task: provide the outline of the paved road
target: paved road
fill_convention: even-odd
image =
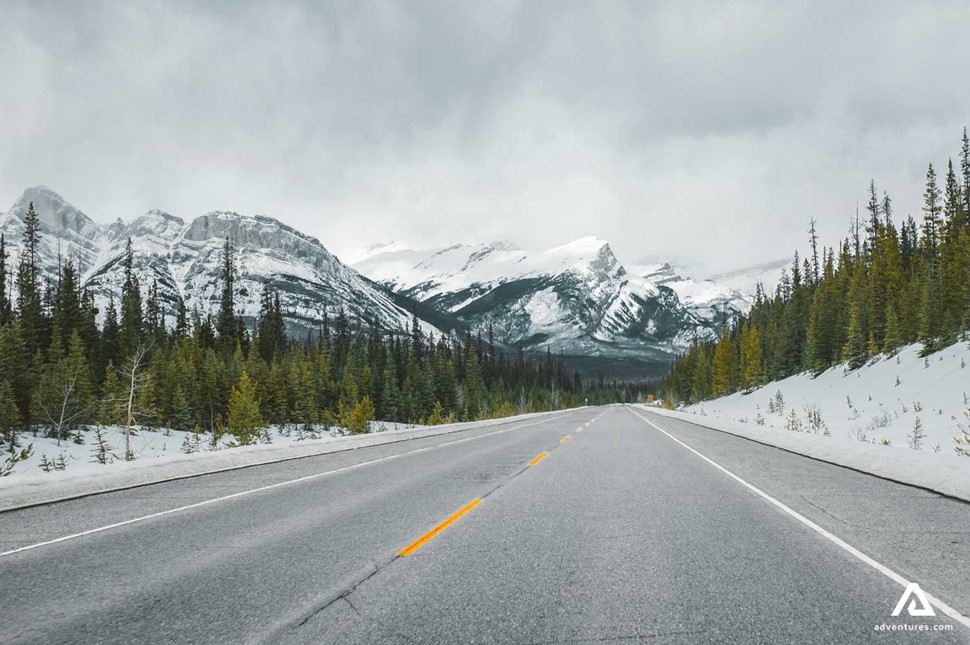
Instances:
[[[970,630],[946,616],[890,618],[903,587],[689,449],[697,451],[888,568],[918,583],[964,616],[970,615],[970,505],[629,407],[586,409],[488,428],[223,473],[0,514],[0,552],[86,531],[96,532],[0,557],[0,643],[27,643],[242,643],[533,643],[639,641],[682,643],[970,642]],[[874,625],[953,626],[953,631],[881,633]],[[453,522],[407,555],[396,555],[450,517]],[[160,514],[100,532],[100,526]],[[229,495],[235,497],[168,512]]]

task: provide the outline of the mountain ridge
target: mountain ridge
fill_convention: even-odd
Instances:
[[[543,251],[528,251],[506,241],[460,244],[421,250],[409,249],[395,243],[371,245],[351,266],[389,288],[452,313],[475,328],[492,324],[502,342],[534,349],[556,348],[577,354],[620,357],[640,354],[663,360],[684,349],[697,338],[710,339],[719,332],[722,314],[744,313],[750,306],[750,295],[710,281],[695,281],[678,275],[668,263],[652,266],[623,265],[607,241],[590,235]]]
[[[378,322],[387,330],[402,331],[408,327],[416,305],[369,280],[341,262],[316,239],[267,215],[243,215],[232,211],[211,211],[187,221],[160,210],[151,210],[128,222],[120,220],[101,226],[47,186],[30,187],[0,219],[0,231],[6,235],[7,248],[15,257],[23,231],[23,218],[31,201],[41,221],[40,264],[42,279],[55,280],[59,263],[68,260],[77,262],[84,286],[91,290],[102,313],[109,299],[119,300],[122,281],[120,266],[128,239],[132,239],[133,265],[144,292],[153,282],[158,285],[159,300],[171,322],[178,299],[183,298],[187,307],[205,314],[215,311],[220,293],[218,282],[224,241],[228,235],[235,248],[237,268],[237,307],[244,319],[251,323],[258,315],[262,289],[270,289],[280,294],[290,332],[317,327],[325,311],[331,315],[343,307],[349,316]],[[458,321],[435,312],[435,323],[420,321],[426,332],[442,333],[465,327]]]

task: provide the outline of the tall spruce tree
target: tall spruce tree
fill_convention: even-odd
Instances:
[[[134,269],[134,256],[132,247],[131,238],[128,238],[123,261],[123,281],[121,299],[120,324],[118,332],[118,354],[123,358],[132,356],[142,343],[144,331],[144,322],[142,310],[142,301],[139,281]]]
[[[11,313],[11,306],[7,280],[8,272],[7,261],[9,254],[6,248],[5,236],[0,232],[0,327],[9,322]]]
[[[40,231],[39,217],[34,208],[33,202],[30,202],[24,221],[24,229],[16,278],[17,294],[17,313],[21,326],[21,332],[28,351],[32,355],[43,347],[44,324],[42,298],[38,262],[38,250]]]
[[[235,268],[234,249],[228,234],[223,247],[222,266],[220,276],[221,292],[219,306],[216,321],[216,332],[223,350],[231,351],[239,341],[239,325],[235,310]]]

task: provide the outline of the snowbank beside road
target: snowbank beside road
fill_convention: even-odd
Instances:
[[[920,345],[907,346],[894,356],[877,358],[859,369],[846,372],[842,366],[836,366],[817,376],[804,373],[771,383],[748,394],[739,393],[685,407],[687,411],[715,417],[785,429],[792,409],[803,429],[808,429],[808,410],[816,410],[831,436],[887,445],[904,453],[927,452],[953,453],[954,437],[961,435],[960,426],[967,427],[970,421],[966,414],[970,406],[970,345],[959,343],[924,358],[919,356]],[[910,449],[910,436],[918,417],[925,436],[918,451]],[[776,401],[779,392],[781,402],[780,410]],[[970,458],[965,463],[970,469]]]
[[[155,457],[103,464],[83,463],[85,467],[47,473],[15,474],[0,479],[0,511],[128,488],[148,484],[282,461],[455,432],[469,428],[506,425],[544,416],[562,414],[567,411],[528,414],[492,420],[431,426],[401,426],[396,429],[359,435],[342,436],[239,447],[187,454],[178,451],[179,444],[174,432],[171,438],[176,444]],[[78,445],[62,441],[62,449],[82,448],[86,458],[90,458],[92,445]],[[140,436],[151,434],[160,439],[166,435],[141,431]],[[24,443],[30,443],[25,436]]]
[[[747,394],[739,393],[685,407],[680,413],[661,410],[657,412],[833,463],[970,501],[970,459],[954,452],[954,438],[963,436],[962,428],[970,427],[970,346],[963,341],[926,357],[919,356],[920,345],[909,345],[893,356],[881,356],[852,372],[839,365],[817,375],[804,373],[774,382]],[[913,434],[917,421],[924,437],[914,444]],[[815,416],[818,432],[813,432],[810,414]]]
[[[735,421],[711,418],[688,412],[651,408],[651,412],[731,434],[826,462],[864,472],[901,483],[928,489],[970,502],[970,459],[953,454],[894,449],[881,445],[856,441],[849,438],[790,431]]]

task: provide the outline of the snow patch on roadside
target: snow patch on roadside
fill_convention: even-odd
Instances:
[[[401,426],[383,431],[357,435],[327,436],[321,439],[262,444],[186,454],[164,442],[166,448],[162,451],[156,441],[165,435],[159,431],[153,439],[155,457],[127,461],[119,460],[106,465],[93,462],[89,468],[80,459],[63,470],[50,473],[34,470],[34,474],[13,475],[0,478],[0,511],[46,503],[188,477],[371,446],[455,432],[471,428],[511,424],[539,417],[564,414],[571,410],[535,413],[484,421],[427,426]],[[86,455],[90,454],[91,444],[78,446]],[[65,442],[60,447],[66,449]]]
[[[970,502],[970,459],[952,454],[895,450],[886,447],[839,437],[793,432],[735,421],[712,418],[686,412],[652,408],[651,412],[752,440],[826,462],[860,471],[902,483],[931,490]]]
[[[879,357],[857,370],[846,372],[842,366],[836,366],[815,377],[809,372],[771,383],[748,394],[739,393],[685,407],[686,411],[718,418],[757,424],[760,416],[766,426],[785,430],[793,409],[804,431],[808,429],[808,410],[817,410],[831,436],[872,443],[908,454],[924,452],[954,453],[954,437],[960,435],[960,426],[970,423],[966,413],[970,407],[970,345],[959,343],[926,357],[919,357],[920,345],[909,345],[892,357]],[[918,451],[908,447],[917,416],[926,435]],[[779,391],[784,402],[780,410],[773,404]],[[970,459],[966,459],[966,468],[970,471]]]

